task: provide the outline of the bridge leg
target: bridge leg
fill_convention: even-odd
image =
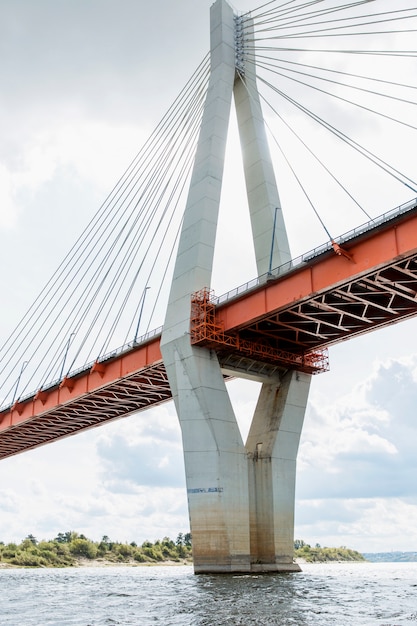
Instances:
[[[294,509],[296,458],[308,394],[310,375],[288,372],[274,384],[263,384],[246,446],[248,454],[249,474],[251,552],[252,569],[266,571],[288,571],[300,569],[293,562]],[[243,160],[246,185],[258,274],[263,275],[291,258],[274,171],[267,141],[263,116],[256,80],[254,65],[247,63],[242,79],[235,82],[234,93]],[[249,20],[245,24],[246,35],[250,40],[253,24]]]
[[[254,69],[255,65],[247,64],[243,77],[235,81],[234,88],[234,96],[243,163],[244,172],[258,275],[262,275],[291,259],[289,245],[273,166],[266,134],[265,124]],[[245,23],[245,32],[248,39],[254,38],[252,21],[248,19]]]
[[[248,453],[249,473],[251,552],[252,571],[299,571],[299,566],[293,563],[295,483],[296,469],[296,460],[310,384],[311,375],[290,371],[283,376],[281,381],[263,385],[260,394],[248,437],[246,448]]]
[[[207,351],[196,348],[192,356],[183,358],[176,349],[175,360],[177,399],[176,404],[181,426],[184,454],[190,522],[193,545],[194,568],[196,573],[250,572],[247,457],[236,420],[216,357]]]
[[[182,432],[191,531],[193,539],[194,568],[196,572],[241,572],[250,570],[248,477],[246,453],[216,355],[204,348],[193,347],[189,342],[191,293],[210,285],[227,134],[235,73],[234,19],[232,10],[225,0],[217,0],[211,8],[211,74],[182,230],[161,343],[161,349]]]
[[[288,371],[285,376],[274,384],[263,384],[246,446],[249,466],[250,524],[252,569],[266,571],[299,570],[293,562],[294,508],[296,459],[310,383],[310,375]],[[243,79],[235,82],[234,93],[253,236],[258,274],[263,275],[291,258],[274,171],[265,132],[265,127],[253,64],[246,64]],[[253,24],[247,20],[245,30],[249,39]]]

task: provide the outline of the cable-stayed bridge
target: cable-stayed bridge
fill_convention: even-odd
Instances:
[[[327,370],[326,346],[415,314],[417,232],[414,199],[357,231],[335,240],[324,225],[330,245],[292,261],[264,132],[252,49],[257,15],[236,16],[225,2],[218,0],[212,10],[212,36],[211,65],[205,60],[61,266],[5,347],[2,356],[5,398],[0,427],[0,448],[4,457],[139,410],[174,397],[182,426],[192,529],[198,571],[246,571],[250,569],[291,569],[291,498],[280,504],[282,491],[291,491],[297,444],[311,374]],[[242,149],[258,276],[253,283],[223,301],[212,300],[210,277],[227,127],[232,90],[235,99]],[[233,421],[222,386],[224,376],[249,376],[263,382],[263,391],[246,448],[235,437]],[[142,316],[151,283],[162,293],[172,281],[168,260],[173,259],[179,246],[162,342],[158,331],[140,335]],[[363,153],[415,196],[414,181],[361,147]],[[296,423],[291,442],[282,443],[289,431],[283,427],[281,440],[264,423],[274,418],[275,424]],[[275,3],[275,11],[259,11],[259,24],[283,20],[281,4]],[[120,350],[110,348],[122,329],[129,339]],[[184,220],[179,208],[190,185]],[[291,464],[290,475],[285,487],[282,476]],[[155,299],[153,311],[162,306]],[[198,469],[192,455],[198,455]],[[313,19],[327,15],[317,12]]]

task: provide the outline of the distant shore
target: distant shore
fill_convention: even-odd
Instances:
[[[191,534],[187,533],[179,533],[175,541],[167,537],[151,542],[146,540],[140,546],[136,542],[126,543],[110,540],[108,536],[104,535],[101,541],[93,541],[73,530],[58,534],[53,540],[40,540],[30,533],[20,544],[12,543],[6,544],[0,541],[0,566],[25,567],[57,568],[70,567],[102,567],[118,565],[136,566],[150,564],[180,564],[192,562]]]
[[[67,569],[104,568],[139,567],[159,567],[163,566],[170,567],[193,566],[192,559],[177,561],[170,560],[155,562],[138,562],[134,560],[122,562],[116,562],[104,559],[89,559],[81,558],[76,560],[70,565],[55,567],[51,565],[32,566],[20,565],[4,562],[0,562],[0,570],[11,569],[45,569],[49,567],[56,569]],[[355,561],[349,560],[307,561],[301,557],[293,560],[300,566],[314,564],[330,564],[335,563],[339,564],[356,562],[360,564],[373,563],[403,563],[416,562],[417,558],[416,553],[401,553],[402,557],[394,560],[391,553],[367,553],[368,558]],[[403,556],[410,554],[410,559]],[[382,558],[386,554],[387,559]]]
[[[103,559],[77,559],[76,563],[73,567],[91,568],[92,567],[96,568],[117,567],[142,567],[177,566],[192,565],[193,559],[177,561],[170,560],[155,562],[139,562],[132,560],[120,563]]]
[[[72,569],[98,567],[106,568],[117,567],[159,567],[163,565],[170,567],[174,566],[178,567],[186,565],[192,565],[193,563],[192,559],[182,559],[179,561],[173,561],[169,559],[165,561],[145,561],[141,563],[133,559],[124,561],[111,561],[99,558],[95,559],[77,558],[71,564],[55,566],[53,564],[43,565],[37,565],[33,566],[29,565],[18,565],[11,563],[0,561],[0,569],[44,569],[50,567],[57,569]]]
[[[44,569],[50,567],[56,569],[61,569],[96,568],[106,568],[129,567],[147,567],[170,566],[190,566],[194,562],[191,560],[174,561],[170,560],[157,562],[138,562],[134,560],[121,562],[116,562],[104,559],[87,559],[81,558],[75,560],[72,564],[59,566],[47,565],[34,566],[20,565],[4,562],[0,562],[0,569]]]
[[[179,533],[175,541],[168,537],[152,542],[146,540],[140,545],[134,542],[126,543],[111,540],[105,534],[101,541],[93,541],[74,531],[68,531],[64,533],[59,533],[55,539],[38,541],[32,534],[28,535],[20,544],[0,542],[0,569],[27,568],[107,568],[121,566],[133,567],[162,565],[169,566],[193,565],[191,533]],[[318,544],[312,546],[301,540],[294,540],[294,559],[297,564],[337,562],[408,562],[417,561],[417,552],[367,553],[363,554],[343,546],[336,548],[323,547]]]
[[[35,569],[53,567],[56,569],[70,568],[74,569],[83,568],[106,568],[129,567],[137,567],[184,566],[193,566],[193,559],[173,560],[167,560],[155,562],[138,562],[132,559],[121,562],[117,562],[101,558],[94,559],[82,558],[76,558],[72,564],[56,566],[50,565],[44,565],[36,566],[20,565],[4,562],[0,562],[0,569]],[[309,563],[305,558],[295,558],[293,561],[301,566],[305,564]],[[340,563],[347,562],[352,562],[352,560],[347,561],[345,560],[331,560],[326,561],[313,561],[313,563],[334,562]],[[365,562],[363,558],[357,562]]]

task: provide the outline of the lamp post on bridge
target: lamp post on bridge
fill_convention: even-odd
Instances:
[[[133,343],[136,345],[139,332],[140,325],[143,312],[146,295],[147,290],[150,289],[150,286],[146,286],[142,294],[141,299],[141,304],[139,313],[138,320]]]
[[[271,244],[270,259],[269,261],[268,276],[270,276],[272,272],[273,254],[274,250],[275,234],[277,217],[277,213],[279,209],[279,207],[275,207],[273,226]]]
[[[16,384],[15,389],[12,400],[11,404],[13,405],[15,402],[17,394],[18,389],[22,375],[24,371],[28,364],[28,361],[24,361],[21,367],[21,368]]]
[[[64,357],[59,377],[60,381],[63,377],[65,365],[72,339],[76,334],[74,331],[70,336],[67,342],[65,350]]]

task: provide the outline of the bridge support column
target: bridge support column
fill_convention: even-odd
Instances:
[[[292,571],[295,461],[308,389],[307,379],[293,373],[287,373],[281,381],[263,386],[247,446],[244,446],[216,353],[208,349],[191,345],[190,334],[191,294],[210,285],[226,143],[232,96],[234,91],[244,159],[244,166],[257,264],[259,275],[267,272],[270,262],[275,267],[290,257],[282,215],[278,214],[279,200],[258,97],[253,95],[256,85],[252,78],[250,93],[240,82],[242,78],[236,74],[236,32],[233,11],[225,0],[216,0],[211,9],[211,74],[200,132],[161,342],[162,354],[181,426],[195,573],[267,571]],[[271,246],[273,237],[277,245]]]
[[[263,384],[246,444],[249,468],[250,522],[252,571],[300,571],[299,566],[293,563],[295,485],[296,469],[296,460],[310,384],[311,375],[289,371],[279,381],[269,384]]]
[[[294,518],[296,459],[307,401],[311,375],[293,372],[288,372],[274,383],[263,383],[246,445],[248,456],[250,512],[251,558],[252,570],[271,571],[296,571],[300,568],[293,563]],[[291,259],[290,251],[273,167],[266,136],[264,120],[256,80],[254,62],[244,65],[244,77],[235,82],[234,93],[239,132],[258,275],[267,274],[270,270]],[[246,20],[245,33],[249,39],[254,39],[252,20]]]
[[[177,353],[175,363],[178,396],[177,407],[181,425],[186,473],[187,491],[193,547],[194,568],[196,573],[215,572],[221,573],[250,571],[249,540],[247,457],[233,411],[216,358],[206,350],[196,349],[196,354],[184,359]]]
[[[248,478],[246,453],[216,354],[204,348],[193,347],[190,343],[190,310],[192,293],[211,283],[211,276],[226,143],[235,74],[235,37],[233,9],[223,0],[217,0],[211,8],[211,74],[178,251],[161,343],[161,349],[181,427],[183,443],[195,572],[243,572],[250,571],[248,497]]]

